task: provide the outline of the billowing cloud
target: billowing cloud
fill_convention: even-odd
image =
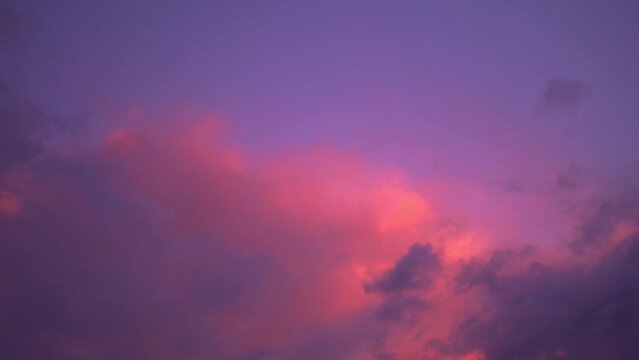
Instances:
[[[7,196],[20,202],[20,209],[2,212],[2,268],[7,289],[0,298],[3,305],[3,352],[14,358],[49,356],[55,358],[111,357],[198,358],[234,358],[251,354],[291,356],[312,350],[320,337],[293,334],[315,334],[314,327],[352,329],[360,323],[375,323],[342,351],[351,355],[373,347],[369,342],[386,334],[384,322],[402,320],[423,306],[419,297],[384,301],[366,293],[365,283],[375,284],[371,291],[388,292],[425,288],[431,280],[424,279],[438,267],[438,258],[431,245],[413,245],[426,234],[439,231],[425,198],[407,189],[396,173],[369,169],[358,160],[329,150],[310,151],[255,165],[219,141],[218,121],[207,121],[187,130],[118,130],[107,135],[99,148],[65,157],[48,151],[9,172]]]
[[[526,272],[516,275],[499,275],[484,278],[480,286],[486,286],[488,300],[487,313],[468,318],[460,323],[449,339],[446,349],[450,353],[465,353],[473,349],[481,349],[488,359],[599,359],[611,356],[617,359],[632,359],[638,350],[632,339],[639,335],[639,326],[637,310],[639,303],[638,270],[639,238],[635,236],[626,240],[594,267],[558,270],[546,267],[539,263],[532,264]],[[493,271],[489,262],[485,271],[489,273]]]
[[[632,359],[639,350],[635,344],[639,333],[639,186],[631,180],[618,186],[606,186],[594,196],[580,192],[586,174],[572,169],[551,177],[551,201],[570,199],[570,212],[558,220],[560,231],[548,230],[526,216],[534,212],[557,213],[545,198],[531,202],[529,210],[516,215],[511,196],[489,202],[492,194],[466,180],[436,184],[409,178],[400,171],[371,165],[358,155],[323,145],[257,157],[230,141],[221,119],[194,119],[181,113],[163,120],[134,118],[128,127],[112,127],[100,136],[86,136],[84,148],[47,146],[43,132],[51,123],[41,110],[0,81],[0,265],[0,355],[9,359],[193,359],[292,360],[296,359],[375,360],[431,359],[436,360],[587,359]],[[543,99],[546,108],[578,106],[590,90],[579,80],[550,80]],[[0,37],[15,40],[7,51],[18,57],[27,41],[21,17],[0,9]],[[526,188],[517,199],[539,195],[527,179]],[[507,237],[518,232],[527,233],[518,241]],[[455,206],[440,203],[454,198]],[[467,213],[454,212],[467,206]]]
[[[631,186],[618,195],[588,202],[568,242],[542,247],[496,245],[435,212],[433,204],[409,186],[397,172],[372,168],[354,156],[323,148],[284,154],[258,161],[226,144],[217,119],[181,127],[140,127],[109,132],[95,148],[63,156],[47,150],[7,172],[3,204],[18,202],[21,206],[0,213],[0,262],[6,291],[2,292],[2,352],[13,358],[105,358],[336,359],[405,359],[424,357],[436,359],[594,358],[613,353],[623,360],[632,348],[620,346],[635,337],[637,212]],[[470,242],[483,242],[482,246],[460,249]]]
[[[620,359],[633,359],[638,349],[633,340],[639,333],[639,317],[636,310],[639,303],[639,226],[635,195],[637,186],[625,186],[589,204],[587,213],[578,223],[573,240],[569,242],[566,255],[542,256],[530,248],[522,251],[496,250],[484,261],[472,261],[463,266],[456,279],[461,292],[460,296],[471,294],[482,300],[482,311],[459,322],[444,343],[438,345],[444,354],[463,354],[479,349],[487,359],[598,359],[609,357]]]

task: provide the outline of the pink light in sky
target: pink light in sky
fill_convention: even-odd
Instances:
[[[0,7],[0,356],[9,359],[431,360],[634,359],[639,351],[639,154],[636,141],[637,87],[636,4],[629,2],[556,1],[428,2],[229,2],[85,1],[56,3],[9,0]]]

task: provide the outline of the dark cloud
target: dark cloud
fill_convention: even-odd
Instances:
[[[629,233],[611,244],[611,237],[618,225],[639,219],[638,203],[632,187],[623,189],[624,196],[600,202],[584,220],[571,247],[579,249],[577,257],[589,249],[603,251],[603,258],[592,265],[552,267],[528,258],[526,252],[496,251],[485,261],[472,261],[463,267],[457,279],[458,288],[463,291],[482,289],[487,299],[481,315],[465,318],[445,342],[429,344],[447,354],[461,355],[477,349],[485,353],[487,360],[579,359],[584,360],[609,358],[634,360],[639,350],[636,340],[639,336],[639,236]],[[511,264],[524,265],[525,271],[514,272],[502,271]],[[604,241],[613,246],[612,250],[602,250],[596,246]]]
[[[424,289],[430,286],[433,280],[434,272],[439,268],[440,264],[439,256],[435,253],[430,245],[426,244],[414,244],[405,255],[396,262],[394,267],[385,273],[379,278],[370,283],[365,285],[366,292],[377,292],[385,294],[399,293],[407,290]]]
[[[468,318],[461,323],[444,348],[450,353],[462,354],[477,348],[484,351],[488,360],[529,359],[600,359],[604,358],[625,359],[634,359],[639,349],[636,339],[639,334],[639,238],[629,239],[598,266],[590,270],[556,271],[537,266],[523,276],[500,277],[501,287],[491,287],[488,316]]]
[[[43,151],[43,146],[39,137],[39,133],[43,124],[42,115],[34,105],[27,101],[22,99],[10,90],[4,83],[0,81],[0,177],[7,171],[35,157]]]
[[[29,177],[15,190],[25,203],[19,215],[0,216],[0,270],[3,286],[0,296],[0,354],[7,359],[47,358],[52,359],[121,359],[230,358],[228,342],[222,340],[224,334],[211,329],[211,314],[221,313],[250,296],[256,285],[277,278],[267,257],[224,253],[213,238],[188,238],[159,227],[157,209],[142,199],[133,198],[119,187],[112,169],[83,160],[61,160],[47,156],[28,164]]]
[[[595,212],[580,222],[577,231],[577,237],[569,243],[574,251],[582,252],[594,245],[604,242],[607,237],[613,232],[619,224],[621,218],[627,218],[634,223],[638,222],[627,215],[638,214],[639,207],[634,199],[630,198],[621,198],[619,199],[606,201],[598,205],[592,210]]]
[[[474,259],[463,265],[460,272],[456,278],[456,285],[459,290],[463,290],[478,285],[484,285],[490,288],[497,288],[499,285],[499,275],[498,273],[507,262],[510,261],[515,254],[513,250],[501,249],[493,252],[491,256],[487,262],[481,262],[475,259]]]
[[[432,284],[433,278],[441,266],[441,261],[430,244],[414,244],[404,255],[397,260],[394,266],[375,281],[365,285],[365,291],[380,295],[380,302],[370,309],[342,321],[318,328],[307,335],[305,341],[286,356],[282,355],[277,359],[351,359],[357,355],[368,354],[369,358],[382,360],[395,359],[396,349],[386,341],[400,329],[409,329],[418,325],[422,315],[430,308],[427,299],[427,293]]]
[[[546,83],[543,95],[543,99],[542,106],[544,110],[550,110],[558,108],[574,108],[579,106],[590,93],[590,89],[588,85],[580,80],[576,79],[554,78]]]
[[[630,182],[619,180],[609,186],[614,189],[604,196],[598,199],[594,199],[586,208],[585,213],[577,225],[574,238],[569,243],[570,247],[577,253],[582,253],[605,242],[620,226],[639,226],[639,183],[636,182],[638,172],[634,171],[629,175],[633,179]]]
[[[43,151],[43,146],[39,138],[41,129],[45,121],[43,116],[35,105],[18,94],[11,80],[22,68],[22,64],[32,35],[29,30],[32,26],[25,15],[9,7],[0,5],[0,180],[4,173],[22,163],[31,159]]]
[[[374,314],[381,321],[412,326],[416,323],[419,318],[419,315],[428,308],[427,302],[423,299],[417,296],[392,296],[381,304]]]
[[[404,330],[420,332],[424,314],[440,305],[427,294],[445,265],[430,244],[414,244],[390,269],[364,287],[373,304],[326,320],[322,301],[343,295],[320,281],[333,262],[312,262],[315,257],[338,258],[324,239],[340,238],[334,232],[354,225],[330,222],[329,230],[314,227],[315,221],[296,223],[296,217],[284,217],[266,203],[274,188],[217,163],[218,158],[197,152],[196,161],[184,156],[189,146],[170,152],[168,142],[139,143],[123,134],[120,145],[62,159],[46,151],[41,134],[51,122],[36,106],[16,93],[5,81],[0,80],[0,179],[10,172],[21,175],[19,180],[5,185],[20,202],[20,210],[0,214],[0,355],[8,359],[309,359],[351,359],[364,353],[378,359],[395,359],[394,343],[385,341]],[[490,359],[632,359],[639,350],[639,256],[639,238],[625,239],[594,268],[557,270],[532,261],[523,274],[507,275],[503,270],[510,265],[529,258],[530,251],[496,250],[487,261],[473,260],[464,265],[453,282],[453,294],[462,296],[478,289],[486,290],[485,316],[463,319],[450,337],[436,344],[441,352],[462,355],[479,348]],[[639,211],[637,192],[628,192],[598,204],[579,226],[571,245],[577,254],[607,239],[623,221],[637,223]],[[21,57],[29,46],[28,22],[18,13],[0,8],[0,48],[10,62]],[[579,80],[552,79],[544,95],[544,107],[577,107],[590,90]],[[557,187],[572,189],[576,180],[568,175],[557,179]],[[138,173],[125,171],[127,157]],[[520,183],[509,184],[512,191],[524,191]],[[278,245],[257,244],[261,239]],[[125,154],[119,159],[109,151]],[[342,236],[349,239],[367,236]]]

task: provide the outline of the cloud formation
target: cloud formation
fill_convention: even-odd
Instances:
[[[565,108],[573,108],[578,107],[589,94],[591,91],[588,85],[582,81],[577,79],[553,78],[547,82],[544,89],[542,106],[545,111],[556,109]]]
[[[42,135],[51,122],[38,108],[5,86],[0,87],[0,195],[0,270],[5,288],[0,297],[0,353],[9,358],[104,359],[393,359],[427,358],[439,360],[600,358],[608,353],[625,360],[636,349],[622,346],[636,337],[636,282],[637,203],[635,188],[627,186],[622,194],[595,202],[578,221],[561,261],[552,256],[553,250],[505,246],[447,214],[441,214],[424,194],[410,187],[402,172],[369,166],[357,156],[326,147],[286,152],[260,161],[227,142],[222,120],[178,118],[108,131],[96,145],[63,154],[46,147]],[[554,84],[546,100],[558,107],[581,101],[556,91],[574,92],[575,84]]]
[[[370,168],[351,156],[323,148],[283,156],[255,163],[223,143],[217,120],[183,128],[163,128],[111,131],[95,149],[63,157],[48,150],[8,171],[4,192],[21,203],[19,209],[0,213],[2,274],[6,289],[2,295],[2,352],[13,358],[116,358],[325,359],[406,359],[423,357],[435,359],[598,358],[609,353],[626,360],[635,349],[630,344],[639,325],[635,323],[638,226],[633,197],[601,197],[577,222],[572,240],[561,251],[529,247],[487,247],[488,251],[459,252],[459,237],[484,241],[470,230],[451,225],[433,210],[424,196],[409,189],[396,173]],[[629,186],[621,194],[635,193]]]
[[[497,207],[509,209],[507,202],[472,208],[490,196],[475,187],[459,196],[461,186],[424,184],[443,196],[430,198],[400,171],[369,165],[356,154],[320,146],[258,158],[229,143],[220,119],[195,119],[179,114],[168,120],[149,119],[124,128],[111,128],[86,148],[63,152],[47,147],[43,131],[51,122],[45,114],[2,80],[0,83],[0,272],[3,286],[0,296],[0,355],[10,359],[193,359],[292,360],[297,359],[390,360],[633,359],[639,351],[639,192],[633,173],[623,185],[603,187],[597,195],[576,199],[567,232],[547,240],[543,231],[534,231],[532,244],[495,238],[501,233],[476,224],[495,222]],[[544,92],[544,108],[576,108],[590,91],[580,80],[552,79]],[[0,39],[13,39],[6,52],[18,57],[28,43],[22,17],[0,9]],[[584,174],[573,169],[553,176],[552,190],[577,197]],[[460,214],[444,212],[436,200],[454,197],[479,213],[471,223]]]
[[[370,283],[365,286],[366,291],[371,292],[380,292],[384,294],[389,294],[402,292],[411,290],[428,288],[431,285],[433,273],[439,266],[439,258],[434,254],[431,245],[426,245],[414,244],[404,256],[397,261],[394,267],[386,272],[379,278]]]
[[[43,146],[37,134],[41,128],[41,116],[35,106],[24,100],[22,100],[4,83],[0,82],[0,116],[2,120],[0,123],[0,175],[26,161],[31,159],[43,151]]]
[[[382,273],[375,290],[386,292],[427,284],[418,278],[436,259],[429,245],[414,245],[393,270],[387,268],[417,240],[410,230],[429,223],[421,196],[407,190],[394,175],[366,169],[355,160],[322,150],[250,168],[235,152],[216,144],[217,122],[207,122],[182,132],[160,130],[116,131],[105,137],[104,143],[94,150],[65,158],[48,151],[8,171],[5,192],[21,203],[19,210],[2,212],[2,269],[8,289],[0,297],[3,307],[2,352],[14,358],[49,356],[53,358],[115,357],[194,358],[235,358],[249,354],[298,354],[307,341],[291,334],[310,331],[317,326],[356,326],[343,318],[375,318],[392,319],[404,316],[390,306],[415,309],[418,302],[403,300],[374,311],[376,301],[364,292],[365,280]],[[388,206],[397,210],[401,215],[386,213]],[[309,344],[322,337],[313,336]]]
[[[20,164],[32,158],[44,150],[39,135],[44,119],[43,115],[35,105],[18,94],[10,82],[11,74],[16,72],[23,59],[30,39],[26,17],[13,9],[0,5],[0,120],[0,171],[0,180],[3,173]]]

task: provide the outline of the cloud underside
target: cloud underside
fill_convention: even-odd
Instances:
[[[220,121],[195,121],[179,118],[165,124],[129,129],[114,129],[89,148],[68,153],[48,149],[42,139],[52,124],[40,110],[15,92],[3,77],[0,81],[0,357],[10,359],[306,359],[424,359],[443,360],[636,359],[639,347],[639,185],[631,180],[613,189],[603,188],[598,198],[586,199],[569,238],[554,242],[550,247],[517,245],[489,237],[451,214],[438,213],[432,199],[411,187],[403,174],[366,165],[356,155],[322,147],[255,160],[224,144]],[[28,34],[20,15],[0,7],[0,41],[3,68],[28,50]],[[552,79],[543,93],[544,109],[578,107],[591,90],[580,80]],[[575,173],[557,174],[558,188],[572,190],[577,187]],[[490,211],[479,217],[491,221]]]
[[[69,157],[42,150],[27,135],[21,139],[30,149],[5,151],[0,207],[0,263],[5,289],[0,296],[2,352],[12,358],[86,358],[355,359],[359,358],[408,359],[417,356],[436,359],[629,359],[637,353],[635,342],[639,327],[639,254],[637,189],[632,186],[590,205],[591,210],[578,222],[572,240],[562,246],[562,256],[551,257],[544,249],[499,247],[455,257],[450,245],[471,230],[446,225],[429,208],[428,201],[392,174],[369,168],[353,158],[327,149],[317,149],[253,165],[215,140],[217,127],[205,122],[191,130],[114,131],[97,148]],[[23,124],[9,131],[27,134]]]

